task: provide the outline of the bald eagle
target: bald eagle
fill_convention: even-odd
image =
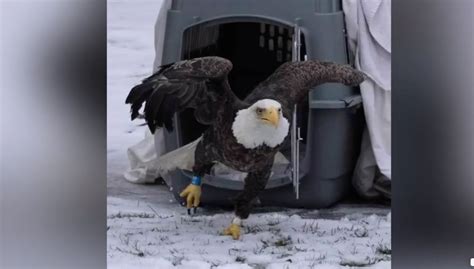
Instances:
[[[126,100],[126,104],[131,104],[131,116],[132,120],[139,116],[139,111],[145,101],[144,117],[151,132],[154,133],[156,127],[164,127],[172,131],[174,114],[188,108],[193,108],[195,117],[198,122],[208,126],[195,150],[195,163],[193,167],[194,178],[180,195],[187,198],[188,214],[191,207],[198,207],[201,193],[200,180],[203,175],[208,174],[216,161],[236,170],[249,173],[245,179],[244,190],[235,198],[235,216],[230,226],[224,230],[224,234],[230,235],[235,239],[239,239],[241,221],[249,216],[252,201],[265,187],[270,176],[274,158],[288,134],[294,105],[304,99],[312,88],[325,82],[336,82],[354,86],[360,84],[365,78],[364,74],[347,65],[311,60],[300,62],[288,62],[283,64],[269,77],[258,85],[244,100],[240,100],[231,89],[227,77],[232,68],[232,64],[229,60],[218,57],[202,57],[160,66],[159,70],[131,90]]]

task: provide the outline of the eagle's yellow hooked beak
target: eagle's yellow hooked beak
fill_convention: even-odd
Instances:
[[[278,126],[280,119],[280,113],[278,108],[273,107],[269,107],[269,108],[262,109],[260,116],[260,119],[265,122],[272,125],[276,128]]]

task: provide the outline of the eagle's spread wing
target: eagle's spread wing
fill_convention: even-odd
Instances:
[[[352,86],[360,84],[365,78],[364,74],[348,65],[337,64],[330,62],[321,62],[314,60],[299,62],[288,62],[281,65],[273,74],[260,84],[246,97],[245,102],[252,103],[260,99],[268,98],[276,100],[282,104],[284,112],[291,114],[294,105],[303,99],[307,95],[309,90],[318,85],[328,82],[337,82]]]
[[[158,125],[160,127],[164,125],[168,130],[172,130],[172,120],[175,112],[179,112],[187,108],[195,108],[194,114],[197,120],[203,124],[211,124],[216,117],[215,112],[216,104],[224,98],[236,98],[231,91],[227,79],[227,75],[232,68],[232,64],[229,60],[218,57],[202,57],[178,62],[162,66],[156,73],[145,79],[131,90],[126,100],[126,104],[131,104],[131,119],[135,119],[138,115],[143,102],[146,102],[144,112],[146,121],[152,133]]]

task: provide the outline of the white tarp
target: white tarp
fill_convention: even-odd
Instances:
[[[354,57],[355,68],[364,71],[370,78],[360,86],[367,125],[363,138],[360,157],[354,174],[353,183],[359,194],[368,197],[378,196],[378,192],[373,189],[374,183],[380,178],[391,179],[391,0],[343,0],[343,6],[347,30],[349,47]],[[382,175],[378,176],[377,168]]]
[[[145,135],[145,138],[141,141],[134,145],[128,148],[127,153],[129,161],[130,167],[124,174],[125,179],[130,182],[139,184],[152,183],[156,180],[158,173],[159,175],[158,166],[158,156],[164,153],[162,152],[157,152],[157,148],[155,146],[155,140],[153,135],[152,135],[147,128]],[[161,141],[162,145],[164,143],[163,132],[161,128],[155,132],[155,136],[157,136],[157,141]],[[161,147],[162,149],[165,147]]]
[[[155,149],[154,140],[153,136],[147,131],[146,138],[128,149],[128,155],[131,168],[124,174],[125,178],[130,182],[143,184],[146,183],[152,183],[160,175],[170,186],[170,172],[178,169],[191,171],[194,164],[194,153],[197,145],[201,137],[196,140],[173,151],[167,153],[161,152],[157,153]],[[247,174],[230,168],[220,163],[216,163],[212,168],[210,175],[218,175],[222,178],[238,181],[244,181]],[[273,170],[279,173],[283,173],[289,165],[289,161],[279,151],[275,156]],[[155,133],[159,142],[163,140],[163,129],[159,128]]]

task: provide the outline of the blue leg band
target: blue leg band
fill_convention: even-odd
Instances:
[[[201,185],[201,177],[197,176],[193,176],[191,183],[191,184],[199,186]]]

